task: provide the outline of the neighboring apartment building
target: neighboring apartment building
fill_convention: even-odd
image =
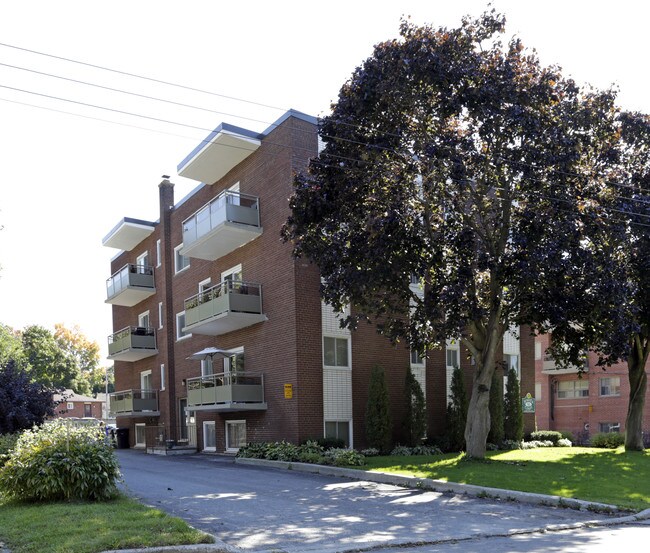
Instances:
[[[113,333],[109,338],[109,359],[114,360],[116,393],[111,394],[111,409],[120,428],[128,428],[130,444],[139,447],[163,447],[167,442],[204,451],[231,452],[247,442],[283,439],[294,442],[326,436],[339,437],[352,447],[365,446],[365,419],[370,370],[375,363],[384,366],[390,396],[395,439],[399,442],[404,411],[404,380],[410,365],[426,394],[429,435],[441,435],[444,429],[449,375],[453,364],[461,364],[470,390],[472,365],[467,354],[450,341],[447,351],[432,351],[425,360],[403,346],[394,347],[369,324],[352,333],[340,328],[336,314],[319,299],[319,270],[306,259],[293,259],[291,245],[280,240],[280,228],[287,219],[294,173],[304,170],[318,149],[316,119],[291,110],[260,134],[223,123],[178,166],[178,174],[202,183],[176,204],[173,185],[166,177],[159,185],[160,218],[153,222],[125,217],[103,240],[104,245],[122,250],[112,261],[106,301],[113,305]],[[503,346],[510,363],[522,368],[522,393],[534,391],[534,338],[525,334],[519,339],[509,334]],[[534,418],[527,414],[527,425],[532,429]]]
[[[588,353],[582,373],[574,366],[562,369],[556,367],[556,363],[546,350],[549,345],[550,335],[536,336],[535,367],[536,377],[535,392],[537,411],[537,425],[539,429],[546,429],[571,432],[578,443],[586,443],[590,436],[602,432],[625,432],[625,426],[630,388],[626,363],[618,363],[604,370],[596,365],[598,356],[592,352]],[[644,435],[650,436],[650,410],[646,408],[644,416]],[[650,388],[646,393],[646,406],[650,404]],[[650,373],[650,362],[645,370]]]
[[[61,394],[54,394],[53,398],[56,405],[55,412],[55,416],[62,418],[94,418],[98,420],[103,420],[103,415],[104,401],[100,398],[85,396],[74,393],[72,389],[67,389]]]

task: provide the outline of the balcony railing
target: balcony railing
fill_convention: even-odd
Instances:
[[[264,397],[264,379],[262,375],[221,373],[201,377],[191,378],[186,381],[188,408],[193,410],[230,411],[265,410],[267,406]]]
[[[157,354],[156,339],[154,329],[149,327],[127,327],[109,336],[108,341],[108,359],[131,362],[146,358]]]
[[[131,307],[155,293],[154,271],[154,267],[134,264],[127,264],[114,274],[106,281],[107,293],[107,298],[106,303],[123,306]]]
[[[110,394],[110,412],[112,416],[138,416],[140,415],[153,416],[159,415],[158,390],[125,390],[116,392]]]
[[[227,280],[217,285],[207,289],[189,298],[184,302],[185,316],[185,332],[209,335],[219,335],[250,326],[268,319],[262,312],[261,284]]]
[[[221,193],[183,222],[183,247],[179,253],[184,256],[213,261],[233,251],[259,236],[263,232],[260,224],[259,201],[257,197],[226,190]]]
[[[585,355],[583,364],[579,366],[571,364],[564,366],[557,364],[552,354],[546,352],[543,361],[543,373],[562,374],[571,374],[581,372],[588,372],[589,367],[587,355]]]

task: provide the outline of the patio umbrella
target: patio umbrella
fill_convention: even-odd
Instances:
[[[210,358],[212,359],[217,358],[226,358],[231,356],[232,352],[228,350],[224,350],[213,347],[209,347],[193,354],[186,359],[191,360],[202,360]]]

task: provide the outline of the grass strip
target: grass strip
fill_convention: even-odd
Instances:
[[[488,452],[485,460],[471,460],[460,454],[448,454],[432,456],[382,456],[368,458],[366,467],[350,467],[440,480],[572,498],[608,504],[635,511],[639,511],[650,508],[650,452],[627,452],[622,448],[610,450],[592,448],[573,447],[569,448],[540,448],[536,449]]]
[[[212,537],[191,527],[179,518],[169,516],[159,510],[147,507],[130,498],[123,496],[109,502],[70,502],[40,503],[0,502],[0,538],[13,553],[97,553],[105,550],[173,545],[213,543]]]

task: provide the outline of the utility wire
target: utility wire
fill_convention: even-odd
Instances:
[[[283,108],[244,99],[186,86],[180,84],[148,77],[81,61],[3,43],[0,43],[1,46],[89,67],[144,80],[228,99],[281,111],[289,111]],[[101,88],[112,91],[190,108],[262,123],[273,126],[274,123],[262,121],[257,119],[217,111],[206,108],[158,98],[95,84],[84,81],[72,79],[8,64],[0,64],[15,69],[34,72],[42,75],[66,80],[80,84]],[[346,138],[320,135],[324,138],[340,140],[394,152],[391,148],[361,142]],[[531,164],[497,156],[493,159],[504,163],[515,164],[539,170],[539,168]],[[336,123],[366,131],[371,129],[365,126],[334,120]],[[632,185],[627,185],[619,182],[605,181],[605,184],[624,188],[637,189]],[[399,134],[382,131],[381,135],[390,137],[401,138]],[[564,172],[565,176],[581,176],[576,174]],[[111,109],[98,106],[94,106],[98,109]],[[172,124],[183,125],[176,122],[168,122]],[[141,116],[137,114],[129,114],[136,117]],[[323,118],[316,118],[320,122]]]

